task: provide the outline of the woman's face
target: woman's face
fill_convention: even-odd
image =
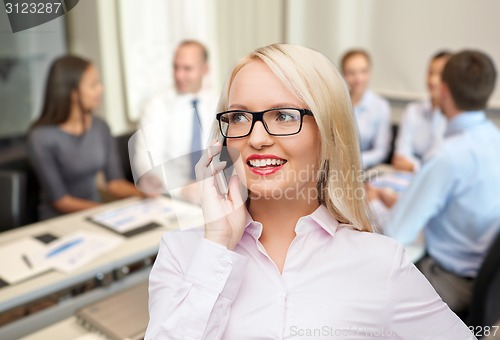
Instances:
[[[91,111],[96,109],[101,103],[103,88],[100,78],[98,70],[91,64],[84,72],[80,81],[79,90],[80,99],[83,106],[85,110]]]
[[[273,136],[268,134],[261,122],[256,122],[250,135],[242,138],[227,138],[227,146],[238,150],[242,157],[244,170],[238,169],[245,172],[246,184],[251,193],[252,198],[285,199],[317,199],[315,177],[318,165],[320,144],[319,133],[314,117],[306,115],[303,119],[302,130],[297,134],[289,136]],[[298,108],[307,108],[295,95],[290,92],[262,61],[252,61],[241,68],[235,77],[230,88],[228,100],[229,110],[238,109],[253,111],[261,111],[273,108],[287,107]]]
[[[371,71],[370,67],[369,62],[364,55],[360,54],[355,54],[346,60],[343,68],[343,72],[344,78],[348,86],[351,95],[362,95],[367,88],[371,75]]]
[[[448,59],[447,57],[443,57],[432,60],[429,65],[427,75],[427,85],[430,96],[433,101],[439,102],[441,81],[441,75],[444,68]]]

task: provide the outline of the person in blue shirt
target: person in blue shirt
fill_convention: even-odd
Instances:
[[[347,84],[355,114],[359,133],[359,138],[363,168],[367,169],[385,161],[390,151],[391,131],[391,118],[390,107],[388,101],[370,90],[368,88],[371,76],[371,59],[369,55],[365,50],[359,49],[353,49],[346,52],[341,59],[342,74]]]
[[[405,171],[414,172],[418,171],[429,155],[439,144],[442,140],[446,126],[446,119],[440,110],[439,104],[441,75],[443,69],[451,54],[449,51],[441,51],[433,55],[429,63],[426,80],[428,92],[428,98],[410,103],[403,114],[399,127],[395,147],[395,153],[392,159],[392,164],[394,168]]]
[[[500,132],[496,126],[486,118],[484,111],[495,84],[496,70],[492,60],[482,52],[471,50],[466,50],[451,56],[442,73],[441,95],[440,106],[448,121],[445,138],[440,147],[416,175],[409,187],[394,206],[392,218],[384,230],[387,235],[396,239],[405,244],[413,243],[423,229],[425,237],[427,255],[417,263],[417,266],[452,310],[459,314],[465,312],[469,304],[473,282],[490,245],[500,230],[500,154],[498,150],[500,143]]]

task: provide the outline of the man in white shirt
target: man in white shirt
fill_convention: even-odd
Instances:
[[[439,96],[442,71],[451,54],[445,50],[437,53],[432,57],[428,67],[427,78],[427,87],[429,95],[428,99],[410,103],[407,107],[400,123],[395,148],[395,154],[392,160],[392,165],[399,170],[414,172],[421,168],[422,164],[436,148],[442,140],[446,126],[446,119],[439,107]]]
[[[343,75],[348,86],[354,111],[356,117],[358,128],[363,168],[367,169],[383,162],[386,158],[390,150],[391,132],[391,120],[390,107],[388,101],[369,90],[368,87],[371,75],[371,60],[369,55],[366,51],[359,49],[354,49],[345,53],[341,60],[341,66]]]
[[[211,126],[215,118],[217,99],[213,93],[203,89],[203,81],[208,73],[208,51],[199,41],[187,40],[180,43],[175,52],[173,70],[175,89],[170,89],[154,97],[145,104],[140,121],[141,128],[134,140],[131,148],[134,179],[139,187],[145,191],[158,191],[158,183],[151,188],[152,183],[145,181],[147,177],[141,178],[146,174],[156,174],[149,180],[156,178],[162,181],[162,191],[182,187],[194,179],[193,169],[195,162],[199,159],[197,151],[201,150],[206,144],[208,140]]]

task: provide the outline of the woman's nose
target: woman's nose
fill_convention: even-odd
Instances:
[[[260,149],[263,147],[268,146],[273,144],[273,136],[270,135],[266,130],[262,122],[258,121],[255,124],[251,133],[248,140],[249,145],[256,149]]]

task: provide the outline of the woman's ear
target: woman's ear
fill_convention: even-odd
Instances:
[[[71,100],[72,104],[74,103],[78,103],[79,101],[79,94],[77,89],[73,89],[71,92]]]

